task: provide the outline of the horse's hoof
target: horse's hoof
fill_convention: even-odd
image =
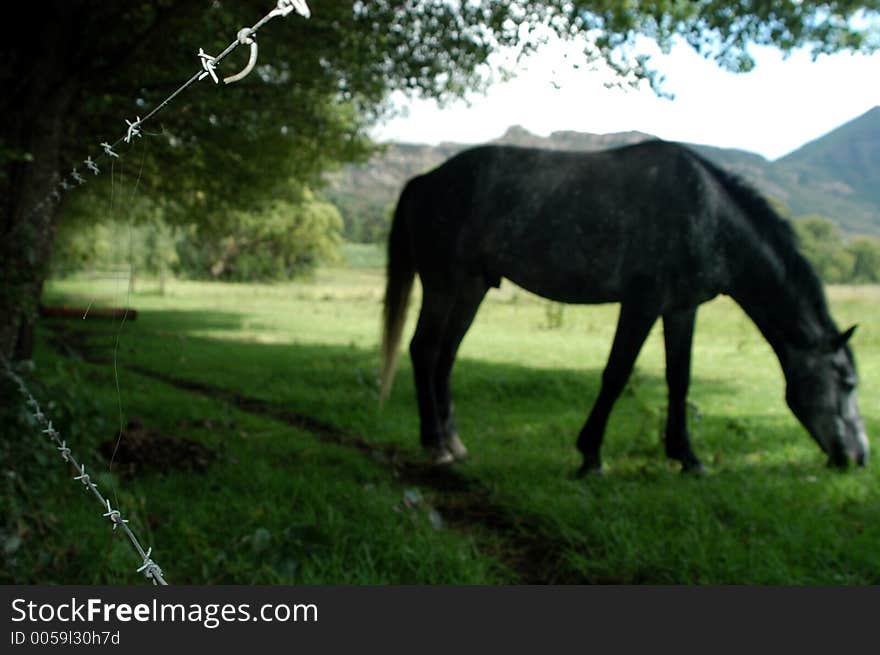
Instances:
[[[702,463],[696,455],[688,448],[684,449],[677,449],[673,452],[667,451],[666,455],[671,460],[679,462],[681,466],[681,473],[685,474],[702,475],[707,473]]]
[[[583,462],[581,466],[577,471],[575,475],[578,478],[582,478],[588,475],[603,475],[603,470],[602,463],[599,454],[583,454]]]
[[[589,463],[585,462],[582,466],[578,468],[575,474],[575,478],[580,479],[590,476],[603,476],[605,472],[601,464],[592,462]]]
[[[455,460],[465,460],[468,456],[468,451],[461,440],[458,434],[453,434],[446,440],[445,445],[449,452],[451,453]]]
[[[709,473],[699,460],[695,460],[691,462],[682,462],[681,475],[690,475],[700,477],[705,476]]]
[[[442,467],[450,466],[455,462],[455,458],[451,451],[444,444],[439,445],[427,448],[428,455],[431,463],[433,466]]]

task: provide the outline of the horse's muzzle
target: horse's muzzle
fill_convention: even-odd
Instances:
[[[867,464],[869,457],[869,448],[867,438],[864,433],[860,433],[853,444],[845,446],[842,444],[835,444],[830,453],[828,459],[828,466],[833,468],[844,469],[848,468],[852,462],[858,467],[863,467]]]

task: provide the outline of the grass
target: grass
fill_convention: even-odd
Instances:
[[[843,474],[824,468],[824,458],[785,406],[778,362],[749,319],[728,299],[720,298],[700,308],[690,400],[694,445],[711,471],[705,478],[683,476],[663,458],[660,437],[666,407],[661,327],[656,325],[640,357],[632,380],[611,417],[603,451],[609,475],[584,481],[570,478],[579,462],[573,441],[595,396],[617,319],[616,305],[560,308],[506,284],[488,297],[462,347],[453,381],[459,427],[473,457],[451,474],[437,474],[422,466],[417,441],[418,423],[409,361],[403,357],[393,393],[381,411],[377,402],[379,314],[383,281],[380,252],[356,247],[344,253],[350,265],[321,271],[311,281],[279,285],[234,285],[173,281],[163,297],[147,282],[130,297],[118,283],[75,280],[53,281],[45,292],[46,303],[135,306],[139,317],[122,325],[88,319],[43,323],[31,382],[73,448],[100,474],[174,583],[511,583],[523,582],[876,584],[880,578],[880,498],[876,465]],[[30,582],[126,583],[134,581],[135,555],[103,524],[98,510],[42,444],[27,443],[31,433],[6,446],[5,581]],[[200,442],[216,455],[205,471],[144,470],[132,479],[110,469],[98,450],[131,417],[138,417],[153,433]],[[861,409],[870,436],[879,429],[880,353],[876,331],[880,288],[830,288],[832,311],[841,326],[862,323],[853,341],[861,376]]]

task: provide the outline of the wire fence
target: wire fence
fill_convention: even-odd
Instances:
[[[26,405],[30,408],[31,414],[41,429],[42,434],[49,438],[64,461],[68,462],[77,474],[73,479],[82,483],[86,489],[98,500],[104,512],[103,517],[109,519],[113,526],[113,530],[121,529],[127,537],[142,560],[141,566],[137,568],[137,572],[141,572],[156,585],[167,585],[161,568],[151,559],[152,547],[144,548],[118,509],[113,509],[109,499],[103,495],[86,471],[85,464],[78,461],[59,432],[54,427],[51,420],[42,410],[38,402],[28,389],[23,380],[14,370],[6,357],[0,358],[6,375],[14,382],[25,399]]]
[[[102,172],[99,163],[120,157],[115,149],[122,143],[129,144],[135,138],[141,137],[141,127],[162,110],[189,87],[208,77],[216,84],[221,83],[216,71],[219,64],[239,46],[246,45],[250,47],[250,56],[246,67],[239,73],[223,78],[224,84],[230,84],[240,80],[249,74],[256,64],[258,52],[256,38],[257,31],[274,18],[287,16],[294,11],[304,18],[310,18],[310,10],[306,0],[277,0],[276,6],[252,26],[242,28],[232,43],[216,56],[207,55],[201,48],[197,55],[201,68],[164,100],[143,117],[137,116],[134,121],[124,120],[127,126],[126,133],[113,142],[100,142],[101,152],[94,157],[90,154],[83,161],[88,172],[96,176]],[[18,388],[43,435],[47,436],[61,456],[74,470],[77,474],[73,479],[83,484],[85,488],[100,504],[104,512],[102,516],[110,521],[115,532],[118,528],[124,533],[141,559],[137,572],[142,573],[156,585],[168,585],[162,570],[151,557],[152,547],[145,550],[119,509],[112,508],[110,500],[103,495],[86,471],[85,465],[76,459],[66,443],[8,360],[0,354],[0,362],[6,375]],[[45,209],[47,203],[60,203],[63,196],[88,181],[75,166],[66,177],[57,176],[60,180],[50,192],[31,209],[31,214]]]
[[[189,87],[204,79],[209,78],[216,84],[221,83],[216,71],[220,63],[239,46],[248,45],[250,49],[249,61],[244,69],[236,74],[223,78],[224,84],[230,84],[245,78],[256,65],[258,49],[256,38],[257,31],[276,17],[285,17],[294,12],[305,18],[309,18],[311,13],[306,0],[277,0],[276,6],[251,27],[243,27],[237,34],[235,39],[217,56],[208,55],[201,47],[197,55],[201,68],[167,97],[142,118],[138,115],[133,122],[125,118],[126,132],[112,143],[106,141],[99,143],[101,151],[93,157],[90,153],[82,162],[88,171],[97,176],[101,171],[99,164],[120,157],[115,149],[123,143],[130,144],[134,138],[141,138],[141,127],[161,111]],[[80,173],[76,165],[66,176],[56,175],[58,181],[53,189],[31,209],[31,213],[44,210],[49,203],[60,204],[63,196],[79,186],[87,183],[87,178]]]

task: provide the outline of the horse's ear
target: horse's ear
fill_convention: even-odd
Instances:
[[[857,324],[852,326],[837,336],[832,340],[832,350],[837,350],[843,347],[847,343],[854,333],[857,327]]]

